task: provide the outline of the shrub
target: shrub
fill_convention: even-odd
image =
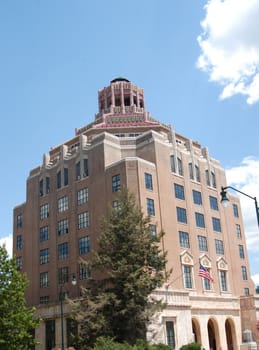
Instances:
[[[201,345],[197,343],[192,343],[184,345],[179,349],[182,350],[199,350],[201,349]]]

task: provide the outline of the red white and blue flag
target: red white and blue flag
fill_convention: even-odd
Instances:
[[[209,272],[204,266],[200,264],[199,271],[198,275],[201,277],[206,279],[210,281],[210,282],[214,282],[214,281]]]

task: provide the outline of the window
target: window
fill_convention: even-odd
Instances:
[[[48,296],[40,296],[40,304],[48,304],[50,299],[50,297]]]
[[[88,268],[85,264],[81,263],[79,265],[79,279],[82,280],[88,279],[90,276],[90,272]]]
[[[89,227],[89,212],[85,212],[78,214],[78,229],[86,228]]]
[[[157,228],[155,224],[149,224],[149,228],[151,237],[156,237],[157,235]]]
[[[245,296],[249,296],[250,294],[249,288],[244,288],[244,294]]]
[[[218,211],[218,202],[217,198],[213,196],[209,196],[210,206],[211,209],[214,210]]]
[[[40,262],[41,266],[43,264],[45,264],[49,262],[49,248],[45,248],[45,249],[40,250]]]
[[[192,190],[193,196],[193,200],[194,204],[201,205],[202,205],[202,199],[201,192],[194,190]]]
[[[239,213],[237,204],[233,204],[232,206],[233,208],[233,212],[234,216],[238,218],[239,217]]]
[[[239,255],[241,259],[242,259],[246,258],[244,256],[244,250],[243,245],[239,245],[238,247],[239,249]]]
[[[187,220],[186,209],[184,208],[178,207],[176,208],[177,212],[177,221],[183,223],[187,224]]]
[[[181,185],[174,183],[175,198],[177,198],[183,200],[185,199],[184,191],[184,187]]]
[[[201,228],[205,228],[205,226],[204,215],[200,213],[196,212],[195,215],[196,222],[196,226]]]
[[[88,159],[84,159],[83,162],[83,177],[88,177],[89,175],[88,163]]]
[[[55,336],[56,338],[55,331],[55,320],[46,320],[45,323],[45,330],[46,348],[44,349],[48,350],[52,350],[51,349],[55,348]]]
[[[180,247],[185,248],[190,248],[189,235],[188,233],[183,231],[179,231],[179,239]]]
[[[224,241],[215,239],[215,242],[216,254],[224,255],[224,249],[223,242]]]
[[[188,164],[189,172],[189,176],[192,181],[194,178],[193,168],[193,164],[191,162]]]
[[[40,242],[43,242],[49,239],[49,227],[47,226],[43,226],[45,227],[41,227],[40,230]]]
[[[172,172],[176,173],[174,172],[176,172],[175,157],[176,156],[172,155],[170,157],[171,171]]]
[[[69,175],[68,168],[64,168],[64,186],[67,186],[69,182]]]
[[[59,284],[63,284],[69,282],[69,270],[67,266],[63,267],[62,267],[58,269],[58,282]]]
[[[216,188],[216,177],[214,172],[211,172],[212,186],[212,187]]]
[[[80,166],[80,162],[79,160],[76,164],[76,180],[80,180],[81,178],[81,171]]]
[[[45,204],[41,206],[40,207],[40,220],[42,220],[49,217],[49,204]]]
[[[68,242],[64,242],[66,243],[59,244],[58,247],[58,258],[59,260],[63,260],[67,258],[68,258],[69,249],[68,244]]]
[[[207,186],[210,186],[210,180],[209,171],[207,170],[205,170],[205,174],[206,182]]]
[[[242,278],[243,280],[247,280],[248,279],[247,275],[247,271],[246,266],[241,266]]]
[[[43,188],[44,182],[43,184],[43,179],[41,179],[39,183],[39,195],[42,196],[43,196],[44,192],[43,193]]]
[[[185,288],[191,289],[192,287],[193,289],[192,276],[192,267],[190,266],[184,265],[183,270],[184,268],[184,284]]]
[[[145,175],[145,188],[151,190],[153,190],[152,177],[152,175],[148,173],[143,174]]]
[[[154,200],[149,198],[146,199],[147,207],[147,211],[148,215],[154,216],[155,214],[154,204]]]
[[[200,170],[198,166],[196,165],[195,164],[195,169],[196,181],[199,182],[200,182]]]
[[[84,188],[80,190],[77,193],[77,204],[80,205],[84,204],[88,202],[88,188]]]
[[[58,221],[58,235],[68,234],[67,233],[69,232],[69,228],[68,219],[65,219]]]
[[[64,211],[68,210],[68,198],[69,197],[65,196],[58,199],[58,212],[60,213]]]
[[[221,290],[223,291],[227,291],[227,275],[226,271],[220,270],[220,280]]]
[[[183,170],[182,161],[178,156],[177,160],[178,170],[178,174],[182,176],[183,176]]]
[[[49,193],[50,191],[50,177],[47,176],[46,179],[46,193]]]
[[[89,252],[90,252],[90,240],[88,236],[86,236],[79,239],[79,253],[80,255],[85,254]]]
[[[221,226],[220,219],[218,218],[212,217],[212,219],[213,231],[217,232],[221,232]]]
[[[208,239],[204,236],[202,236],[198,235],[198,240],[199,250],[202,251],[208,251],[207,240]]]
[[[118,192],[120,189],[120,176],[119,174],[112,177],[112,192]]]
[[[241,232],[241,228],[239,224],[236,224],[236,234],[237,238],[241,239],[242,237]]]
[[[22,214],[18,214],[20,215],[17,215],[17,226],[18,230],[20,228],[22,228],[23,224],[23,218]]]
[[[167,345],[173,349],[175,349],[175,339],[174,322],[172,321],[166,321],[166,331],[167,341]]]
[[[112,203],[113,208],[117,211],[120,209],[120,202],[118,200],[114,200]]]
[[[21,250],[23,245],[22,235],[18,235],[17,238],[16,244],[17,250]]]
[[[57,189],[60,189],[61,187],[61,172],[60,170],[57,174]]]
[[[208,279],[204,278],[203,279],[203,285],[205,290],[211,290],[211,283]]]
[[[17,270],[20,271],[21,271],[22,267],[22,257],[21,256],[17,256],[16,258],[16,262]]]
[[[47,288],[49,285],[49,277],[48,272],[43,272],[41,273],[40,274],[40,288]]]

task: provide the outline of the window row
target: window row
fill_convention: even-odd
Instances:
[[[177,219],[178,222],[180,223],[187,224],[187,212],[185,208],[180,207],[176,207]],[[196,226],[200,228],[205,228],[205,219],[204,214],[197,212],[195,212],[195,216]],[[217,232],[221,232],[221,223],[219,218],[213,217],[212,218],[212,223],[213,231]]]

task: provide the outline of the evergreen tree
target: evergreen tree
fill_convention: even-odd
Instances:
[[[17,269],[15,258],[9,259],[5,247],[0,247],[0,349],[13,350],[18,350],[16,349],[24,350],[31,349],[35,342],[33,333],[35,328],[39,323],[39,319],[35,320],[33,319],[34,309],[28,308],[26,307],[25,298],[25,292],[28,282],[25,275],[20,273]]]
[[[133,195],[125,189],[118,194],[118,209],[112,209],[108,218],[102,220],[101,227],[101,233],[98,249],[90,263],[91,275],[88,288],[84,290],[84,296],[78,305],[77,319],[80,325],[81,349],[91,348],[98,336],[109,336],[119,342],[135,343],[137,339],[146,339],[146,326],[152,314],[163,307],[161,301],[151,298],[151,294],[157,287],[161,287],[167,276],[165,271],[166,255],[159,247],[159,243],[164,233],[152,237],[149,225],[150,217],[144,217],[141,211],[137,206]]]

